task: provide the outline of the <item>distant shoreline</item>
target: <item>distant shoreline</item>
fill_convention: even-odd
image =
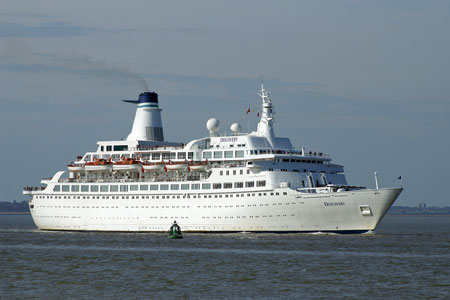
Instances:
[[[0,215],[31,215],[31,213],[29,212],[0,212]]]

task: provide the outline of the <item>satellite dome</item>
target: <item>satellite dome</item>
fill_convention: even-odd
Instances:
[[[216,134],[220,128],[220,121],[215,118],[212,118],[208,120],[206,126],[211,135],[216,135]]]
[[[241,125],[238,123],[233,123],[230,128],[231,131],[235,134],[240,134],[242,130]]]

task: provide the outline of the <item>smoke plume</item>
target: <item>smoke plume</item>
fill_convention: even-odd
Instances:
[[[69,52],[54,53],[50,54],[33,51],[32,47],[26,43],[10,42],[4,44],[2,51],[0,53],[0,63],[15,66],[19,68],[23,71],[38,72],[63,72],[77,76],[104,79],[110,78],[113,79],[121,78],[134,80],[146,90],[144,91],[149,91],[148,84],[142,76],[125,66],[118,65],[101,59],[95,59],[85,54],[81,54],[73,51]]]

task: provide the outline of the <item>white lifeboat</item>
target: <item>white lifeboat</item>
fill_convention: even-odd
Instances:
[[[203,162],[201,163],[193,163],[189,164],[189,170],[192,171],[204,171],[208,169],[208,164],[207,162]]]
[[[188,169],[188,165],[187,162],[179,162],[181,163],[175,162],[170,162],[165,165],[165,166],[168,171],[184,171]]]
[[[85,170],[91,172],[110,172],[112,169],[112,163],[103,159],[97,159],[93,162],[87,162],[85,165]]]
[[[155,171],[160,171],[164,170],[165,166],[163,163],[144,163],[142,167],[143,167],[144,171],[152,172],[151,171],[157,172]]]
[[[113,163],[113,170],[116,171],[125,171],[129,172],[131,171],[140,172],[138,171],[142,170],[142,163],[139,161],[133,159],[125,158],[127,159],[117,162]]]
[[[83,172],[85,168],[84,165],[85,164],[79,163],[74,163],[72,162],[71,164],[67,165],[68,170],[71,172]]]

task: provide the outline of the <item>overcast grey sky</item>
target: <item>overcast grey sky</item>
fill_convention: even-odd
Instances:
[[[0,154],[3,159],[3,170],[0,174],[0,201],[22,200],[22,186],[37,185],[42,177],[50,177],[78,155],[96,149],[96,141],[125,138],[131,129],[135,107],[119,100],[136,98],[145,88],[143,82],[160,95],[166,140],[184,142],[207,135],[205,124],[210,117],[220,118],[223,132],[234,122],[240,122],[245,130],[249,121],[254,128],[257,118],[245,115],[247,107],[259,104],[258,90],[261,80],[271,92],[277,114],[275,131],[277,135],[290,137],[295,146],[330,153],[335,163],[344,164],[349,184],[374,187],[373,171],[378,171],[381,187],[398,185],[397,177],[401,175],[406,189],[395,204],[415,206],[420,202],[440,206],[450,206],[450,192],[446,187],[450,158],[450,1],[422,1],[362,1],[66,1],[3,1],[0,16]]]

